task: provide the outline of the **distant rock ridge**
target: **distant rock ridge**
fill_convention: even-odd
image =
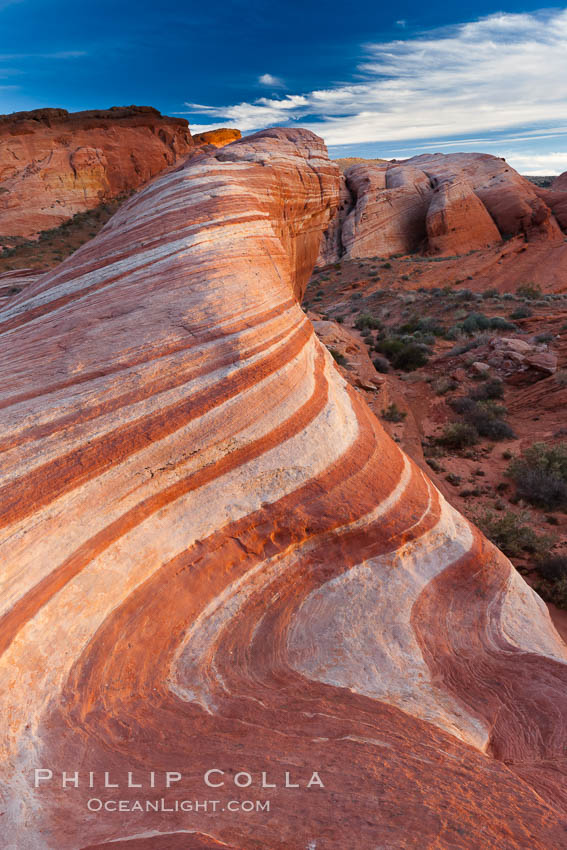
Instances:
[[[521,235],[528,241],[562,241],[567,227],[567,185],[563,178],[558,178],[551,189],[542,189],[517,173],[505,160],[487,154],[471,153],[441,154],[420,155],[404,161],[361,161],[347,167],[341,177],[343,202],[335,220],[324,235],[318,265],[334,262],[344,255],[352,258],[374,256],[388,257],[400,253],[422,253],[444,255],[463,254],[491,246],[509,237]]]
[[[124,106],[71,113],[64,109],[46,108],[0,116],[0,236],[33,238],[40,232],[58,226],[77,213],[91,209],[108,200],[130,193],[164,170],[197,151],[202,144],[224,144],[241,135],[235,130],[216,131],[218,138],[194,142],[186,118],[162,116],[157,109],[147,106]]]

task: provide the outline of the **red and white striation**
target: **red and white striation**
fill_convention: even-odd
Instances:
[[[23,850],[93,850],[117,841],[133,850],[219,847],[274,850],[398,848],[558,848],[564,836],[565,652],[542,604],[501,555],[449,506],[427,478],[390,440],[357,393],[342,378],[298,304],[338,200],[339,176],[320,139],[305,131],[274,129],[205,154],[157,180],[123,206],[96,239],[12,298],[0,315],[1,499],[3,583],[0,634],[2,847]],[[88,799],[270,799],[270,813],[191,812],[97,814],[87,811]],[[120,791],[59,787],[61,771],[108,774],[123,785]],[[173,791],[147,790],[151,770],[183,773]],[[207,790],[202,775],[211,767],[225,770],[226,787]],[[59,779],[36,790],[31,786],[35,767],[50,768]],[[255,786],[238,790],[228,780],[238,770],[253,774]],[[313,770],[318,771],[326,787],[305,788]],[[126,790],[128,770],[144,790]],[[286,770],[301,788],[284,788]],[[263,770],[275,788],[259,789]]]

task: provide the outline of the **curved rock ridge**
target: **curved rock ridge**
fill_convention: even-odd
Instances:
[[[17,850],[92,850],[116,841],[133,850],[219,847],[274,850],[398,848],[559,848],[564,836],[565,652],[544,606],[498,551],[448,505],[426,476],[385,433],[356,390],[347,385],[298,304],[321,241],[339,202],[339,176],[320,139],[307,131],[272,129],[200,156],[162,176],[124,204],[97,237],[59,266],[28,285],[0,312],[1,499],[3,586],[0,616],[0,680],[2,833]],[[94,812],[88,806],[94,800],[219,800],[218,810]],[[228,811],[229,800],[270,800],[270,810],[245,815]],[[212,768],[225,784],[211,789],[202,778]],[[32,782],[35,767],[53,772],[37,789]],[[182,776],[164,788],[166,770]],[[62,770],[73,779],[62,790]]]
[[[33,237],[41,231],[56,227],[77,213],[90,209],[109,199],[131,192],[191,152],[195,148],[186,119],[163,116],[152,107],[132,107],[70,113],[61,109],[46,109],[0,116],[0,236]]]
[[[550,190],[538,189],[503,160],[486,154],[460,153],[456,154],[426,154],[403,161],[355,163],[344,171],[345,191],[351,197],[323,239],[319,264],[335,262],[343,255],[353,258],[422,252],[445,255],[463,254],[491,246],[510,236],[521,235],[528,241],[563,241],[563,231],[567,231],[567,203],[560,182]]]

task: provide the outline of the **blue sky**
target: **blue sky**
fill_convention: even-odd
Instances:
[[[214,3],[195,2],[100,0],[90,4],[67,0],[0,0],[0,113],[51,105],[76,110],[134,103],[154,105],[166,114],[185,115],[195,131],[218,126],[237,126],[245,132],[271,125],[307,126],[324,137],[332,155],[406,157],[429,150],[482,150],[505,157],[523,173],[553,174],[567,170],[567,9],[493,2],[429,3],[401,0],[395,5],[366,2],[291,0],[278,3],[255,0],[218,0]]]

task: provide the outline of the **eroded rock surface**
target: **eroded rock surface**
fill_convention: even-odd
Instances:
[[[520,235],[530,242],[540,241],[558,243],[563,241],[563,231],[567,230],[567,195],[558,178],[551,189],[540,189],[520,175],[503,160],[486,154],[458,153],[454,154],[426,154],[403,161],[379,162],[358,162],[344,170],[345,188],[353,198],[349,210],[336,218],[331,227],[332,240],[324,240],[320,264],[335,262],[343,255],[354,258],[413,253],[460,255],[495,245],[503,239]]]
[[[211,144],[217,147],[223,147],[241,138],[241,131],[231,128],[220,128],[218,129],[209,131],[193,135],[193,140],[196,145],[202,145]]]
[[[91,111],[70,114],[66,110],[50,109],[0,116],[0,236],[35,236],[38,232],[58,226],[76,213],[91,209],[106,200],[125,194],[137,188],[193,150],[194,146],[186,119],[166,117],[151,107],[122,107],[109,110]]]
[[[162,176],[125,204],[94,240],[11,299],[0,315],[0,379],[4,588],[2,599],[0,680],[2,831],[19,850],[91,850],[117,840],[133,850],[216,847],[286,850],[366,850],[370,847],[525,848],[540,850],[562,846],[565,821],[565,653],[543,604],[496,549],[448,505],[423,472],[390,440],[357,391],[347,385],[298,303],[339,197],[339,176],[320,139],[305,131],[273,129],[204,155]],[[86,805],[92,799],[220,799],[219,811],[92,813]],[[270,799],[270,813],[233,814],[224,805],[232,799]],[[202,775],[212,767],[225,771],[223,788],[206,789]],[[33,768],[50,767],[55,779],[33,789]],[[80,771],[80,788],[61,789],[61,771]],[[254,786],[236,790],[232,776],[240,770],[252,774]],[[182,773],[173,793],[163,789],[165,770]],[[122,790],[103,791],[104,770]],[[128,771],[144,790],[127,791]],[[305,785],[317,770],[325,787]],[[285,771],[300,788],[285,788]],[[262,772],[275,788],[261,789]],[[93,770],[96,792],[87,786]]]

